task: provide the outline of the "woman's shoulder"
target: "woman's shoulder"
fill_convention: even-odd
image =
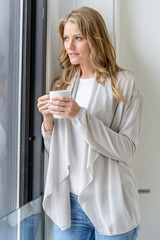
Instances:
[[[121,82],[125,84],[126,83],[131,83],[135,82],[135,78],[131,72],[127,70],[122,70],[124,71],[119,71],[117,74],[117,80],[120,84]]]
[[[141,90],[140,89],[137,81],[133,74],[129,71],[126,70],[118,72],[117,77],[118,87],[121,92],[123,93],[121,94],[137,95],[141,94]]]

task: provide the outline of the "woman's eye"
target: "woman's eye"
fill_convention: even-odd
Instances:
[[[63,38],[65,42],[69,41],[69,38],[67,37],[63,37]]]
[[[83,38],[79,36],[78,35],[75,39],[79,41],[81,41]]]

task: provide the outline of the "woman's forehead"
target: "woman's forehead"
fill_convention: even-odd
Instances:
[[[72,21],[69,20],[69,22],[68,20],[64,26],[64,35],[71,34],[75,35],[80,34],[82,34],[80,30],[77,25],[78,24],[76,24]]]

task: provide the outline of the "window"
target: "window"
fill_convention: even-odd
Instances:
[[[0,0],[0,67],[0,217],[1,217],[16,209],[17,203],[17,175],[18,161],[17,163],[18,155],[19,129],[19,107],[20,97],[19,92],[21,84],[19,80],[19,75],[20,69],[19,65],[20,45],[20,4],[19,0],[15,1],[7,0]]]
[[[0,176],[1,180],[0,191],[0,206],[3,206],[0,212],[0,217],[8,213],[16,208],[18,200],[19,192],[17,179],[18,171],[18,163],[21,168],[20,187],[20,205],[22,205],[30,200],[39,196],[41,192],[40,180],[42,152],[42,141],[40,131],[41,117],[37,109],[37,98],[44,92],[45,54],[45,32],[44,9],[42,0],[36,1],[4,0],[0,0],[0,74],[0,129],[1,133],[0,160]],[[24,15],[20,14],[22,6]],[[19,154],[19,141],[21,141],[20,148]],[[20,164],[18,161],[20,153]],[[22,62],[21,59],[21,51],[22,49]],[[21,37],[21,31],[23,31],[23,35]],[[21,49],[22,43],[24,47]],[[21,30],[21,23],[23,27]],[[23,1],[23,6],[21,5]]]
[[[4,239],[8,239],[7,237],[15,239],[19,239],[20,235],[25,236],[26,227],[31,225],[37,229],[38,225],[41,233],[42,229],[41,226],[42,220],[41,197],[43,190],[43,163],[42,138],[40,130],[42,120],[37,108],[37,98],[44,93],[45,77],[45,40],[46,34],[45,30],[46,20],[46,0],[0,0],[0,231]],[[33,209],[30,214],[31,205]],[[33,228],[30,233],[34,232]]]

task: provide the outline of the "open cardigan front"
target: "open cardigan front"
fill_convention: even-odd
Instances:
[[[126,102],[119,102],[113,97],[111,83],[110,79],[101,84],[97,83],[95,75],[94,78],[94,84],[89,102],[88,109],[82,108],[79,112],[72,120],[66,119],[54,119],[54,127],[52,132],[45,132],[42,123],[42,132],[44,139],[45,148],[49,155],[49,160],[46,179],[43,207],[47,215],[63,230],[69,228],[71,224],[70,209],[69,169],[71,162],[70,152],[72,151],[72,138],[70,129],[73,124],[82,135],[86,143],[85,159],[83,163],[83,168],[80,186],[80,192],[78,196],[78,201],[84,211],[100,234],[110,236],[124,233],[133,229],[139,224],[140,220],[139,201],[136,181],[135,176],[131,167],[131,162],[136,149],[140,133],[142,116],[143,100],[141,93],[133,76],[129,72],[125,71],[119,73],[117,78],[119,89],[125,98]],[[79,74],[70,88],[72,89],[72,98],[75,98],[79,80]]]

